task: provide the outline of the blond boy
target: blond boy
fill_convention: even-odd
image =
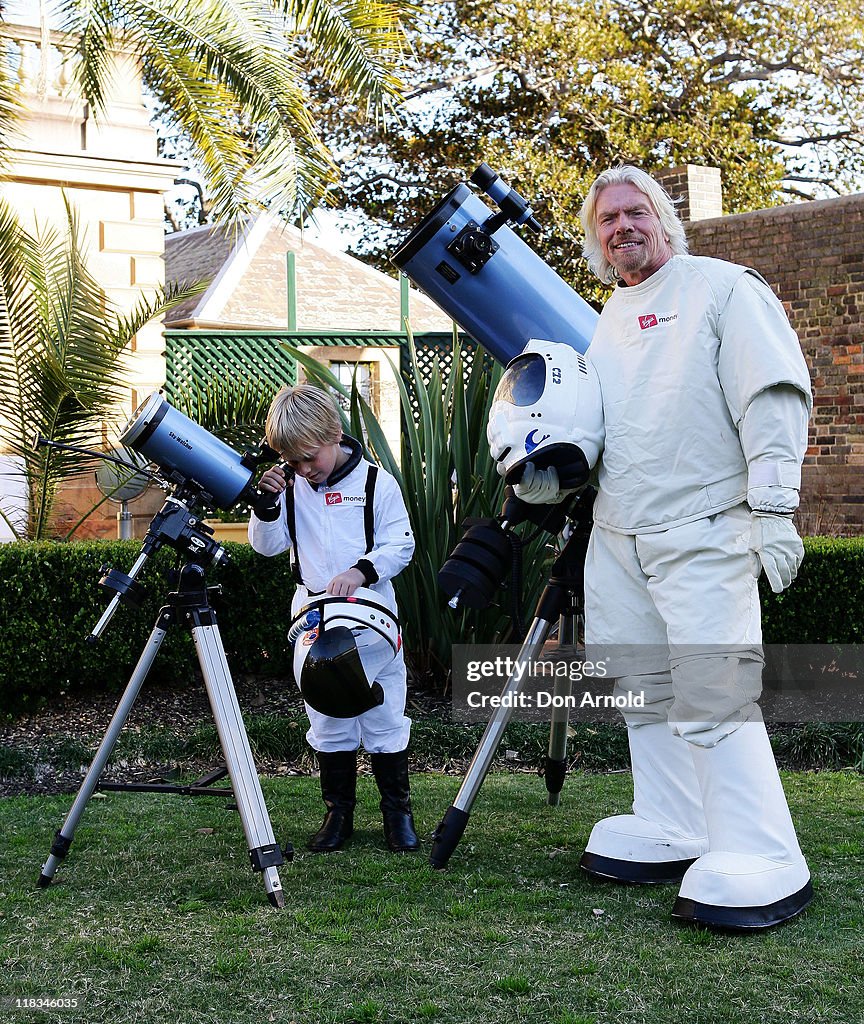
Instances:
[[[328,393],[310,384],[282,388],[271,403],[266,426],[267,443],[282,454],[285,464],[265,471],[258,484],[265,497],[250,516],[249,541],[257,552],[270,557],[291,549],[297,586],[292,603],[292,616],[318,594],[351,597],[361,586],[374,590],[380,603],[397,613],[392,579],[410,562],[415,545],[402,495],[393,477],[364,458],[360,442],[343,433],[337,405]],[[362,744],[368,754],[380,793],[385,837],[392,851],[411,851],[420,847],[411,813],[407,750],[411,722],[405,715],[406,673],[401,645],[394,656],[386,644],[377,659],[363,659],[367,675],[384,689],[384,703],[352,718],[330,717],[307,705],[310,727],[307,737],[319,760],[321,789],[327,813],[321,827],[308,843],[314,853],[338,850],[353,832],[358,748]]]

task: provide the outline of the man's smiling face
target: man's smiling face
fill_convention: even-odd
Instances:
[[[659,219],[646,195],[631,183],[608,185],[598,195],[595,208],[596,228],[604,256],[627,285],[635,285],[647,279],[670,259],[673,252]]]

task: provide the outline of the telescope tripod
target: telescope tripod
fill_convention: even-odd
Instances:
[[[45,888],[51,883],[57,868],[68,852],[78,823],[103,771],[168,630],[174,625],[186,626],[191,631],[237,807],[239,811],[253,871],[262,873],[268,900],[276,907],[284,907],[284,896],[277,867],[294,856],[289,843],[283,851],[275,839],[210,598],[203,567],[193,561],[187,561],[180,570],[177,589],[167,595],[167,604],[159,611],[156,622],[72,806],[61,828],[56,832],[49,856],[42,869],[38,885]],[[147,555],[142,555],[128,578],[112,569],[105,579],[114,580],[120,597],[118,579],[123,579],[127,592],[132,589],[134,575]],[[107,611],[91,638],[95,639],[109,616]]]
[[[514,663],[513,669],[501,693],[500,703],[488,722],[456,797],[434,832],[429,862],[435,868],[444,869],[465,831],[473,804],[487,775],[506,728],[518,703],[516,698],[529,678],[527,666],[541,654],[554,624],[558,620],[558,647],[576,647],[577,623],[583,613],[584,566],[591,526],[592,492],[577,509],[572,522],[572,530],[553,565],[548,582],[537,604],[532,622]],[[556,676],[550,733],[544,773],[548,804],[558,805],[566,776],[569,715],[567,699],[572,686],[569,676]]]

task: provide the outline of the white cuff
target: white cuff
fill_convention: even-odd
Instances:
[[[748,489],[767,487],[775,487],[800,489],[801,481],[801,467],[798,462],[760,461],[751,462],[748,468]]]
[[[799,491],[793,487],[771,486],[750,486],[747,493],[747,500],[751,509],[765,511],[783,513],[793,512],[799,506]]]

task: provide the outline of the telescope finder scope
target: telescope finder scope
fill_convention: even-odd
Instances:
[[[487,194],[495,202],[506,218],[518,225],[523,225],[535,233],[541,232],[541,225],[533,215],[533,211],[526,200],[516,190],[512,188],[487,164],[483,161],[471,175],[470,180]]]

